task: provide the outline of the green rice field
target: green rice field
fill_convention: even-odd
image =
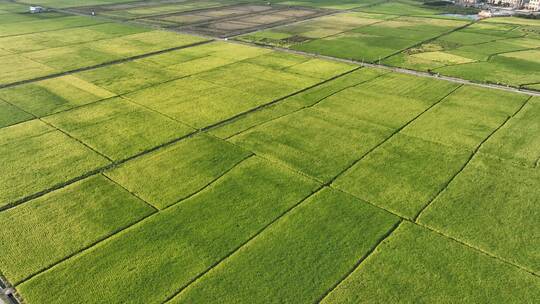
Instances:
[[[356,12],[331,15],[299,23],[271,29],[238,37],[239,40],[288,48],[300,51],[365,62],[378,62],[401,51],[412,47],[424,41],[432,39],[466,25],[468,21],[435,18]]]
[[[386,64],[419,70],[481,82],[490,83],[497,83],[537,90],[540,82],[540,22],[536,21],[527,22],[517,18],[506,18],[502,19],[489,19],[474,24],[468,27],[437,39],[404,51],[386,60]]]
[[[333,11],[328,15],[250,33],[230,40],[205,37],[95,16],[74,15],[65,10],[27,14],[27,2],[0,1],[0,304],[192,303],[540,303],[540,100],[539,21],[512,17],[473,21],[438,16],[440,11],[412,0],[394,1],[318,0],[280,1],[280,5],[307,6]],[[116,0],[75,1],[43,0],[36,3],[57,9],[87,6],[114,7],[109,17],[127,18],[229,6],[242,1],[163,1],[139,2]],[[524,88],[482,85],[473,82],[496,83]],[[397,70],[394,66],[432,73]],[[460,79],[454,80],[435,76],[439,73]],[[361,65],[361,61],[381,64]]]

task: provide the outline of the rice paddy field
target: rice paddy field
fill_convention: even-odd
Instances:
[[[535,21],[515,18],[491,19],[475,23],[455,19],[427,17],[418,11],[405,16],[389,12],[360,12],[351,8],[374,9],[383,4],[344,0],[286,2],[294,9],[347,10],[288,25],[255,32],[228,41],[105,18],[75,15],[63,10],[30,15],[25,4],[0,0],[0,279],[0,304],[141,303],[538,303],[540,299],[540,105],[538,69],[524,61],[537,62]],[[500,82],[528,81],[531,91],[485,86],[396,71],[383,65],[365,66],[342,58],[402,65],[412,56],[425,54],[424,62],[409,68],[427,70],[440,56],[466,66],[489,56],[488,50],[504,64],[488,67],[500,75]],[[128,12],[134,5],[160,11],[166,5],[191,14],[195,1],[128,2],[115,0],[95,1],[46,0],[37,3],[51,7],[115,6],[115,13]],[[214,12],[242,3],[233,1],[221,4]],[[424,52],[439,43],[452,49]],[[210,8],[201,1],[193,14]],[[274,44],[283,48],[262,47],[258,44]],[[401,1],[395,7],[413,4]]]
[[[364,62],[379,62],[402,51],[465,26],[470,22],[461,20],[382,14],[358,12],[347,12],[349,13],[331,15],[303,22],[244,35],[237,38],[241,41],[253,42],[268,45],[277,46],[299,51]]]
[[[489,19],[471,25],[466,28],[454,32],[405,51],[387,59],[386,64],[447,75],[481,82],[506,84],[511,86],[537,89],[540,82],[540,21],[530,20],[510,17]]]

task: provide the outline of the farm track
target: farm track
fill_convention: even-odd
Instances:
[[[73,74],[79,72],[96,69],[104,66],[108,66],[151,56],[172,51],[204,44],[216,41],[225,41],[238,44],[254,46],[288,53],[335,61],[348,63],[367,67],[385,69],[393,72],[421,77],[431,78],[445,80],[451,82],[488,88],[536,96],[540,96],[539,91],[506,85],[501,85],[476,82],[460,78],[441,75],[437,75],[425,72],[409,69],[390,66],[378,63],[368,63],[356,60],[346,59],[300,51],[253,42],[246,42],[228,39],[235,37],[220,38],[188,32],[184,32],[180,30],[174,30],[132,21],[128,20],[120,20],[112,18],[103,18],[112,22],[142,25],[152,28],[192,35],[207,39],[207,41],[200,42],[188,45],[147,53],[127,58],[112,61],[105,63],[64,72],[56,73],[40,77],[0,85],[0,89],[67,75]],[[53,9],[54,11],[89,17],[88,15],[71,11],[67,9]],[[324,16],[335,15],[355,11],[359,8],[337,11],[330,13]],[[421,43],[423,43],[451,33],[452,31],[441,34],[435,38],[431,38]],[[310,19],[293,22],[287,24],[293,24],[307,21]],[[474,23],[468,23],[465,27]],[[259,30],[255,30],[251,32],[256,32]],[[403,50],[411,48],[409,47]]]
[[[258,43],[251,43],[239,41],[233,41],[229,40],[230,42],[245,45],[255,45],[260,47],[289,53],[299,55],[309,56],[317,58],[340,62],[349,63],[366,67],[383,69],[402,74],[414,75],[415,76],[427,78],[438,79],[460,84],[475,86],[511,92],[524,94],[532,96],[540,96],[540,92],[533,90],[501,85],[482,83],[472,81],[460,78],[441,75],[436,75],[424,72],[374,63],[369,63],[348,59],[344,59],[323,55],[316,54],[279,47],[265,45]]]

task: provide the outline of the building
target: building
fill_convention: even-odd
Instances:
[[[540,11],[540,0],[529,0],[529,1],[525,7],[527,9],[531,11]]]
[[[477,0],[456,0],[455,3],[455,4],[463,6],[475,6],[480,2]]]
[[[486,3],[498,6],[511,8],[516,9],[520,9],[524,7],[525,5],[529,0],[487,0]]]

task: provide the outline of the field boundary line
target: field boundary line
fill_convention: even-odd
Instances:
[[[382,74],[368,80],[362,81],[352,85],[350,85],[336,91],[326,95],[324,97],[320,98],[314,103],[310,105],[303,106],[295,110],[285,114],[281,115],[275,117],[257,124],[228,136],[223,139],[227,140],[242,134],[252,129],[281,118],[291,115],[295,113],[312,107],[316,105],[326,99],[333,96],[346,90],[363,84],[368,83],[384,75],[391,73],[391,72],[387,71]]]
[[[465,169],[468,165],[475,157],[485,142],[487,142],[496,132],[502,128],[517,114],[528,104],[532,97],[531,96],[525,100],[521,106],[513,113],[506,118],[501,124],[490,133],[477,145],[468,158],[461,167],[433,197],[417,214],[412,220],[413,222],[417,223],[422,214],[426,211],[449,186]]]
[[[387,137],[370,149],[359,158],[355,160],[347,167],[340,172],[330,180],[327,183],[327,185],[330,185],[338,178],[361,161],[372,152],[381,146],[403,130],[405,128],[411,124],[424,114],[432,109],[438,105],[464,85],[458,85],[446,94],[438,100],[436,101],[428,107],[397,129]]]
[[[103,38],[96,39],[88,41],[78,42],[72,43],[68,43],[64,45],[52,47],[45,47],[45,48],[28,51],[24,51],[21,53],[16,53],[4,55],[5,56],[14,55],[18,55],[22,56],[26,59],[31,60],[38,63],[40,63],[36,61],[31,58],[24,56],[25,54],[34,52],[45,51],[50,49],[66,47],[70,47],[79,45],[112,39],[122,38],[140,33],[132,33],[133,34],[128,34]],[[119,24],[116,22],[105,22],[91,25],[83,26],[78,26],[74,28],[80,28],[91,27],[106,24]],[[55,31],[67,30],[74,29],[72,28],[68,28],[64,29],[60,29]],[[150,32],[153,30],[148,28],[148,31],[142,32],[141,33]],[[24,35],[35,34],[35,33],[24,34]],[[3,37],[0,37],[0,42]],[[10,52],[10,50],[5,50]]]
[[[210,133],[206,132],[204,134],[226,143],[237,147],[243,150],[250,151],[253,155],[277,166],[279,166],[284,169],[295,173],[313,181],[319,184],[324,184],[324,181],[319,180],[318,178],[301,171],[290,166],[286,163],[279,160],[272,159],[264,155],[259,154],[244,147],[236,143],[230,142],[225,139],[216,136]]]
[[[478,21],[471,21],[471,22],[448,31],[422,41],[415,43],[415,44],[395,52],[385,57],[380,58],[379,61],[379,65],[381,60],[385,60],[408,50],[412,48],[420,46],[423,44],[431,42],[436,40],[447,35],[448,35],[466,28],[476,23]]]
[[[59,183],[48,188],[29,195],[23,197],[5,205],[5,206],[0,207],[0,212],[2,212],[10,209],[51,192],[58,190],[76,182],[119,166],[131,160],[145,155],[165,147],[167,147],[187,138],[192,137],[202,132],[195,130],[194,132],[187,134],[156,146],[124,159],[90,170],[84,174],[80,175]]]
[[[116,93],[111,92],[115,96],[104,98],[84,104],[75,106],[71,108],[62,110],[49,114],[44,115],[42,116],[38,116],[26,111],[19,106],[7,101],[0,98],[0,100],[5,102],[22,111],[23,112],[30,114],[33,118],[22,121],[1,127],[0,128],[1,129],[25,123],[35,119],[40,119],[44,118],[69,111],[72,110],[78,109],[86,106],[98,103],[107,101],[107,100],[119,97],[121,95],[116,95]]]
[[[99,174],[101,175],[115,185],[119,187],[130,194],[138,199],[144,203],[149,207],[156,212],[160,210],[159,209],[153,205],[151,204],[134,192],[124,187],[123,185],[116,181],[111,178],[105,174],[103,173]]]
[[[153,211],[130,223],[125,226],[114,229],[114,230],[93,242],[72,253],[67,255],[60,259],[42,268],[36,272],[19,281],[15,284],[15,288],[20,285],[27,282],[32,279],[54,268],[68,260],[83,253],[101,243],[120,233],[121,232],[142,222],[153,215],[157,214],[159,211]]]
[[[208,131],[221,126],[229,123],[239,118],[268,107],[277,103],[283,100],[294,96],[321,85],[354,72],[362,68],[361,66],[356,66],[350,70],[340,74],[333,76],[315,84],[304,88],[294,92],[285,96],[280,97],[270,102],[266,103],[260,105],[245,111],[237,114],[219,122],[207,126],[200,129],[202,131]]]
[[[538,274],[533,271],[513,262],[506,260],[506,259],[488,252],[484,250],[453,237],[448,235],[429,226],[425,224],[407,221],[424,228],[443,237],[458,243],[470,249],[479,253],[487,256],[500,262],[516,268],[521,271],[523,271],[540,279],[540,274]]]
[[[532,82],[534,83],[529,83],[521,84],[521,86],[523,86],[536,85],[540,84],[540,82]]]
[[[215,40],[204,40],[197,42],[165,49],[160,50],[137,55],[113,60],[98,64],[79,68],[73,69],[66,71],[54,73],[47,75],[14,82],[10,83],[0,84],[0,89],[12,87],[29,83],[45,80],[73,74],[75,73],[82,72],[99,68],[118,64],[131,61],[148,57],[165,53],[197,46],[210,43]]]
[[[162,211],[172,207],[180,203],[193,197],[202,192],[211,186],[237,167],[244,162],[249,159],[257,155],[255,155],[255,154],[249,151],[249,152],[246,156],[235,163],[233,165],[218,176],[214,178],[197,190],[196,191],[181,198],[169,205],[161,209],[157,210]]]
[[[22,280],[16,283],[17,286],[26,282],[41,274],[54,268],[66,261],[87,251],[99,244],[128,230],[140,224],[149,218],[173,206],[177,205],[190,198],[200,193],[205,190],[228,173],[253,155],[249,155],[242,159],[222,174],[208,183],[198,190],[191,194],[166,207],[162,209],[158,209],[135,195],[134,196],[152,207],[153,211],[137,220],[132,223],[114,230],[110,233],[94,242],[67,256],[55,262]],[[119,184],[104,174],[102,175],[116,184]],[[120,185],[124,189],[130,193],[131,192]]]
[[[414,224],[427,229],[436,233],[446,238],[448,238],[465,246],[473,250],[477,251],[490,257],[520,269],[520,270],[528,272],[535,276],[540,277],[540,274],[538,274],[533,271],[505,259],[496,255],[490,253],[473,245],[467,243],[456,238],[452,237],[429,226],[423,223],[418,223],[408,218],[402,216],[389,210],[375,204],[370,201],[341,189],[330,186],[329,187],[336,191],[341,192],[357,199],[374,207],[391,214],[409,223]]]
[[[129,161],[153,152],[162,148],[170,146],[178,142],[196,135],[200,133],[204,133],[211,129],[224,125],[240,117],[259,110],[285,99],[301,93],[305,91],[323,84],[330,81],[346,75],[362,68],[361,66],[357,66],[352,69],[344,73],[329,78],[311,86],[307,87],[283,97],[281,97],[270,102],[240,113],[224,120],[200,129],[196,129],[192,132],[181,136],[128,157],[111,163],[104,166],[93,169],[80,175],[56,184],[45,189],[25,196],[15,200],[0,207],[0,212],[10,209],[26,202],[44,195],[48,193],[62,188],[73,183],[94,175],[101,173],[121,165]],[[132,102],[134,101],[128,98]]]
[[[471,85],[488,88],[495,89],[536,96],[540,96],[540,91],[531,89],[522,88],[522,86],[517,87],[508,85],[501,85],[486,83],[449,76],[441,75],[434,75],[426,72],[381,64],[369,63],[362,62],[355,60],[346,59],[294,50],[281,47],[273,46],[260,43],[233,40],[194,33],[188,33],[189,35],[198,37],[206,40],[205,44],[215,41],[227,41],[233,43],[255,46],[285,52],[336,61],[350,63],[366,67],[380,68],[390,70],[394,72],[413,75],[420,77],[424,77],[440,79],[451,82]],[[101,18],[111,21],[103,23],[118,22],[142,26],[171,32],[184,33],[179,30],[175,30],[138,22],[133,22],[129,20],[121,20],[110,18]],[[335,14],[351,12],[355,12],[364,7],[357,7],[355,8],[340,10],[336,10]],[[75,15],[88,16],[84,14],[80,14],[62,9],[53,9],[56,11]],[[395,15],[392,16],[405,17],[430,18],[429,16],[421,16]],[[14,86],[21,84],[22,81],[9,84],[0,85],[0,89],[7,85]],[[62,76],[68,71],[62,73],[52,74],[52,78]],[[437,39],[444,35],[452,33],[450,31],[431,39]],[[35,78],[23,81],[38,81],[41,79]],[[469,26],[477,21],[474,21],[464,26]],[[460,29],[456,28],[454,31]],[[255,31],[249,33],[257,32]],[[308,19],[299,22],[308,20]]]
[[[507,53],[519,52],[539,49],[540,47],[536,48],[529,48],[503,52],[497,53],[489,54],[485,60],[474,60],[470,62],[466,62],[450,64],[438,67],[434,67],[429,70],[433,71],[437,71],[446,68],[450,67],[463,66],[478,63],[489,63],[494,56],[496,56]],[[527,84],[519,84],[516,88],[520,89]],[[480,43],[478,44],[473,44],[476,45],[480,45],[484,43]],[[503,84],[497,84],[500,85],[505,85]]]
[[[473,250],[477,251],[490,257],[527,272],[535,276],[540,277],[540,274],[535,273],[535,272],[524,267],[514,263],[494,254],[488,252],[475,246],[448,235],[433,228],[423,223],[418,223],[408,218],[402,216],[389,210],[375,204],[365,199],[341,189],[330,186],[329,187],[336,191],[338,191],[355,198],[374,207],[391,214],[399,218],[403,221],[420,226],[436,233],[446,238],[450,239],[463,245]]]
[[[177,291],[160,303],[164,304],[168,302],[188,288],[193,284],[194,284],[207,274],[217,267],[226,260],[228,259],[240,250],[254,239],[256,238],[268,228],[286,216],[295,209],[302,205],[306,201],[324,188],[324,185],[319,185],[316,189],[312,190],[312,192],[287,209],[271,221],[258,230],[250,237],[240,245],[233,249],[226,255],[218,261],[212,264],[212,265],[179,288],[178,287]]]
[[[363,62],[356,60],[342,58],[296,50],[254,42],[249,42],[237,40],[232,40],[216,39],[219,40],[244,45],[256,46],[262,48],[294,54],[308,56],[315,58],[330,60],[332,61],[348,63],[358,65],[363,67],[384,69],[393,72],[401,74],[406,74],[421,77],[443,80],[449,82],[487,88],[523,94],[531,96],[540,96],[540,91],[515,87],[508,85],[500,85],[488,83],[475,82],[475,81],[444,75],[435,75],[428,72],[421,71],[394,66],[389,65]]]
[[[47,30],[37,31],[25,33],[17,34],[13,34],[4,36],[0,36],[0,40],[3,38],[15,37],[20,36],[35,34],[50,32],[58,31],[63,30],[79,28],[104,24],[112,23],[115,21],[109,20],[102,18],[99,19],[104,21],[101,23],[92,24],[88,25],[79,25],[70,27],[62,28]],[[64,16],[67,17],[77,17],[72,14],[70,15],[72,16]],[[17,54],[7,54],[10,55],[19,55]],[[63,13],[67,14],[69,13],[61,12],[59,13]],[[19,23],[24,23],[24,21],[22,22],[16,22]],[[58,17],[59,19],[65,17]],[[34,22],[32,21],[26,21],[29,22]],[[41,19],[44,20],[48,20],[46,19]],[[40,21],[38,20],[33,20],[36,21]]]
[[[322,295],[313,303],[320,303],[331,293],[349,277],[362,265],[362,263],[370,257],[382,243],[392,235],[402,223],[404,220],[400,218],[386,233],[382,235],[372,247],[361,257],[357,261],[345,275],[335,283]]]
[[[122,19],[118,17],[121,20],[129,21],[145,19],[149,19],[159,17],[159,18],[164,17],[179,15],[188,14],[199,14],[206,11],[210,10],[214,10],[218,8],[223,9],[229,9],[234,8],[240,6],[244,4],[248,4],[248,2],[240,2],[238,3],[234,3],[222,5],[218,4],[211,4],[211,6],[207,7],[196,8],[192,10],[184,10],[172,12],[151,14],[150,15],[129,17]],[[248,15],[255,14],[252,12],[246,12],[245,14],[239,13],[241,14],[230,16],[219,16],[215,19],[209,21],[220,21],[228,18],[237,17],[242,17]],[[209,22],[207,21],[200,21],[192,24],[199,24]],[[135,1],[132,3],[139,3],[139,1]],[[112,10],[113,13],[119,10]],[[157,8],[162,5],[156,5]],[[158,3],[159,4],[168,4],[166,3]],[[133,7],[137,9],[141,7]],[[106,11],[107,13],[112,11]]]
[[[46,124],[47,125],[52,127],[66,136],[86,147],[88,149],[92,151],[112,163],[114,162],[114,160],[90,146],[81,140],[71,135],[71,134],[64,130],[40,118],[36,118],[40,121]]]
[[[245,22],[243,23],[254,25],[253,28],[234,30],[235,31],[228,31],[222,34],[216,33],[218,37],[229,38],[249,33],[281,26],[285,26],[293,23],[317,18],[338,13],[340,13],[340,11],[330,9],[311,6],[289,6],[278,3],[268,5],[276,10],[270,13],[282,16],[283,11],[287,11],[291,7],[294,9],[302,9],[311,11],[314,14],[306,16],[292,16],[288,19],[277,21],[267,24],[260,24],[249,22]],[[248,12],[242,14],[220,17],[213,19],[186,24],[171,25],[169,28],[177,31],[190,33],[194,28],[221,22],[234,21],[238,19],[242,19],[252,17],[260,17],[262,12]],[[250,4],[247,2],[231,5],[228,7],[235,7]],[[146,19],[145,17],[135,19],[138,21]],[[209,9],[222,8],[220,7],[214,7]]]
[[[366,203],[374,207],[393,215],[401,219],[406,221],[410,221],[410,219],[396,213],[378,205],[366,199],[342,189],[336,187],[331,185],[327,186],[334,190],[342,193],[349,196]]]
[[[355,27],[351,29],[341,31],[337,33],[331,34],[325,36],[314,38],[310,41],[325,39],[343,34],[352,32],[357,29],[365,28],[370,26],[382,23],[400,18],[402,16],[396,15],[391,15],[395,17],[381,20],[373,18],[366,17],[365,19],[379,20],[372,23],[362,25]],[[238,42],[243,42],[247,44],[254,44],[260,46],[266,46],[273,47],[273,45],[247,40],[241,40],[235,39],[239,36],[253,34],[258,32],[275,28],[282,26],[287,26],[301,23],[309,21],[313,18],[287,24],[283,25],[279,25],[268,28],[259,29],[254,31],[249,32],[228,37],[227,38],[231,38]],[[340,11],[336,13],[319,16],[320,18],[328,16],[332,16],[341,14],[352,13],[364,13],[352,10],[347,10],[345,11]],[[274,46],[279,48],[281,46]],[[312,54],[317,54],[313,53],[309,53]]]
[[[504,54],[518,52],[530,51],[535,50],[540,50],[540,46],[538,47],[530,48],[526,48],[509,51],[504,51],[490,54],[488,57],[486,62],[490,61],[493,58],[491,57],[498,56]]]

